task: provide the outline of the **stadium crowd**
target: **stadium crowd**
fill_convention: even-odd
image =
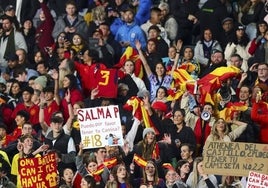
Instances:
[[[262,0],[98,0],[0,0],[0,105],[0,167],[1,187],[21,187],[18,159],[38,157],[50,153],[55,153],[57,159],[58,177],[58,187],[143,188],[148,187],[186,188],[245,187],[246,178],[204,173],[202,161],[203,147],[207,141],[242,142],[268,144],[268,31],[267,2]],[[112,146],[90,149],[83,149],[78,118],[77,109],[110,105],[119,105],[121,124],[124,141],[123,146]],[[117,162],[111,167],[105,166],[99,169],[103,162],[115,157]],[[77,171],[82,178],[77,187],[73,182],[77,175]],[[139,164],[135,158],[143,159],[145,164]]]

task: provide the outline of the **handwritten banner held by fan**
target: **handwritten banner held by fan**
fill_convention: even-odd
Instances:
[[[203,164],[206,173],[211,174],[233,176],[248,176],[249,171],[253,171],[265,174],[268,174],[268,145],[264,144],[247,143],[235,142],[207,142],[204,148],[203,154],[204,158]]]
[[[114,146],[123,144],[123,140],[119,110],[118,106],[114,105],[106,106],[91,108],[78,109],[78,121],[79,119],[81,137],[84,148],[97,148],[107,146]]]

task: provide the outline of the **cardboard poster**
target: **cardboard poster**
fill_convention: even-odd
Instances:
[[[49,154],[41,157],[31,158],[23,158],[19,159],[19,173],[22,187],[25,188],[55,188],[58,186],[57,181],[58,177],[57,172],[57,166],[56,161],[55,154]]]
[[[238,176],[248,176],[249,171],[253,171],[265,174],[268,174],[268,145],[266,144],[245,143],[237,142],[207,142],[204,148],[203,154],[204,158],[203,164],[206,173],[211,174],[219,175]]]
[[[123,138],[122,134],[120,117],[119,113],[119,109],[117,105],[110,105],[112,106],[107,106],[91,108],[78,109],[78,119],[80,126],[81,139],[85,149],[88,148],[96,148],[100,147],[109,146],[123,145]]]
[[[248,177],[247,185],[246,188],[267,188],[268,186],[268,175],[266,174],[262,174],[257,172],[251,171],[250,170]]]

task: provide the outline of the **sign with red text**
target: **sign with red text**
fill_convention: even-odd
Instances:
[[[266,144],[245,143],[237,142],[218,142],[206,142],[203,153],[204,159],[203,163],[204,169],[207,174],[223,175],[232,176],[248,176],[249,171],[253,171],[265,174],[268,174],[268,145]]]
[[[246,188],[267,188],[268,186],[268,174],[262,174],[257,172],[251,171],[250,170],[249,174]]]
[[[80,125],[80,129],[81,137],[84,148],[96,148],[100,147],[109,146],[123,145],[123,140],[119,110],[118,106],[114,105],[109,106],[103,106],[99,107],[91,108],[78,109],[77,114],[78,112],[78,120]]]
[[[19,159],[19,173],[21,182],[21,186],[24,188],[56,188],[58,184],[57,179],[58,178],[57,173],[57,165],[56,161],[55,154],[49,154],[44,156],[33,158],[23,158]]]

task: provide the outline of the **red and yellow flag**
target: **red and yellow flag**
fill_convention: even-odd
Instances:
[[[136,154],[134,154],[133,161],[139,166],[143,168],[145,168],[147,164],[147,161],[146,161],[141,157]]]
[[[199,80],[197,82],[198,84],[201,97],[201,103],[203,104],[207,102],[214,104],[214,99],[213,101],[214,95],[214,93],[221,87],[221,83],[229,78],[235,77],[236,76],[240,73],[240,69],[234,66],[229,66],[227,67],[220,67],[216,69]]]
[[[227,121],[230,120],[231,120],[231,116],[233,112],[238,111],[242,111],[242,112],[247,110],[248,108],[249,107],[245,104],[241,102],[233,102],[235,103],[229,102],[223,110],[219,112],[219,117],[222,118]]]
[[[105,161],[102,163],[109,169],[110,169],[115,166],[117,165],[117,158],[115,157],[112,158],[103,160]]]
[[[169,163],[164,163],[163,162],[162,167],[166,169],[173,170],[175,171],[174,167]]]
[[[138,77],[142,79],[143,77],[143,71],[142,62],[137,51],[133,48],[129,46],[130,47],[127,47],[125,51],[121,57],[119,61],[119,63],[118,63],[113,67],[117,68],[121,68],[123,67],[125,62],[130,59],[131,60],[134,62],[135,62],[135,67],[134,71],[135,70],[134,74]]]
[[[138,97],[137,96],[133,96],[127,101],[123,108],[126,110],[132,110],[132,115],[138,119],[139,121],[143,120],[146,128],[150,128],[149,127],[153,128],[157,136],[159,133],[159,132],[157,128],[156,128],[151,120],[151,119],[147,111],[143,105],[143,101]]]
[[[173,77],[174,81],[173,81],[169,90],[168,91],[168,95],[167,100],[170,101],[179,99],[185,92],[185,91],[189,91],[190,93],[194,93],[195,83],[196,82],[190,75],[186,70],[182,69],[178,69],[173,72]]]

